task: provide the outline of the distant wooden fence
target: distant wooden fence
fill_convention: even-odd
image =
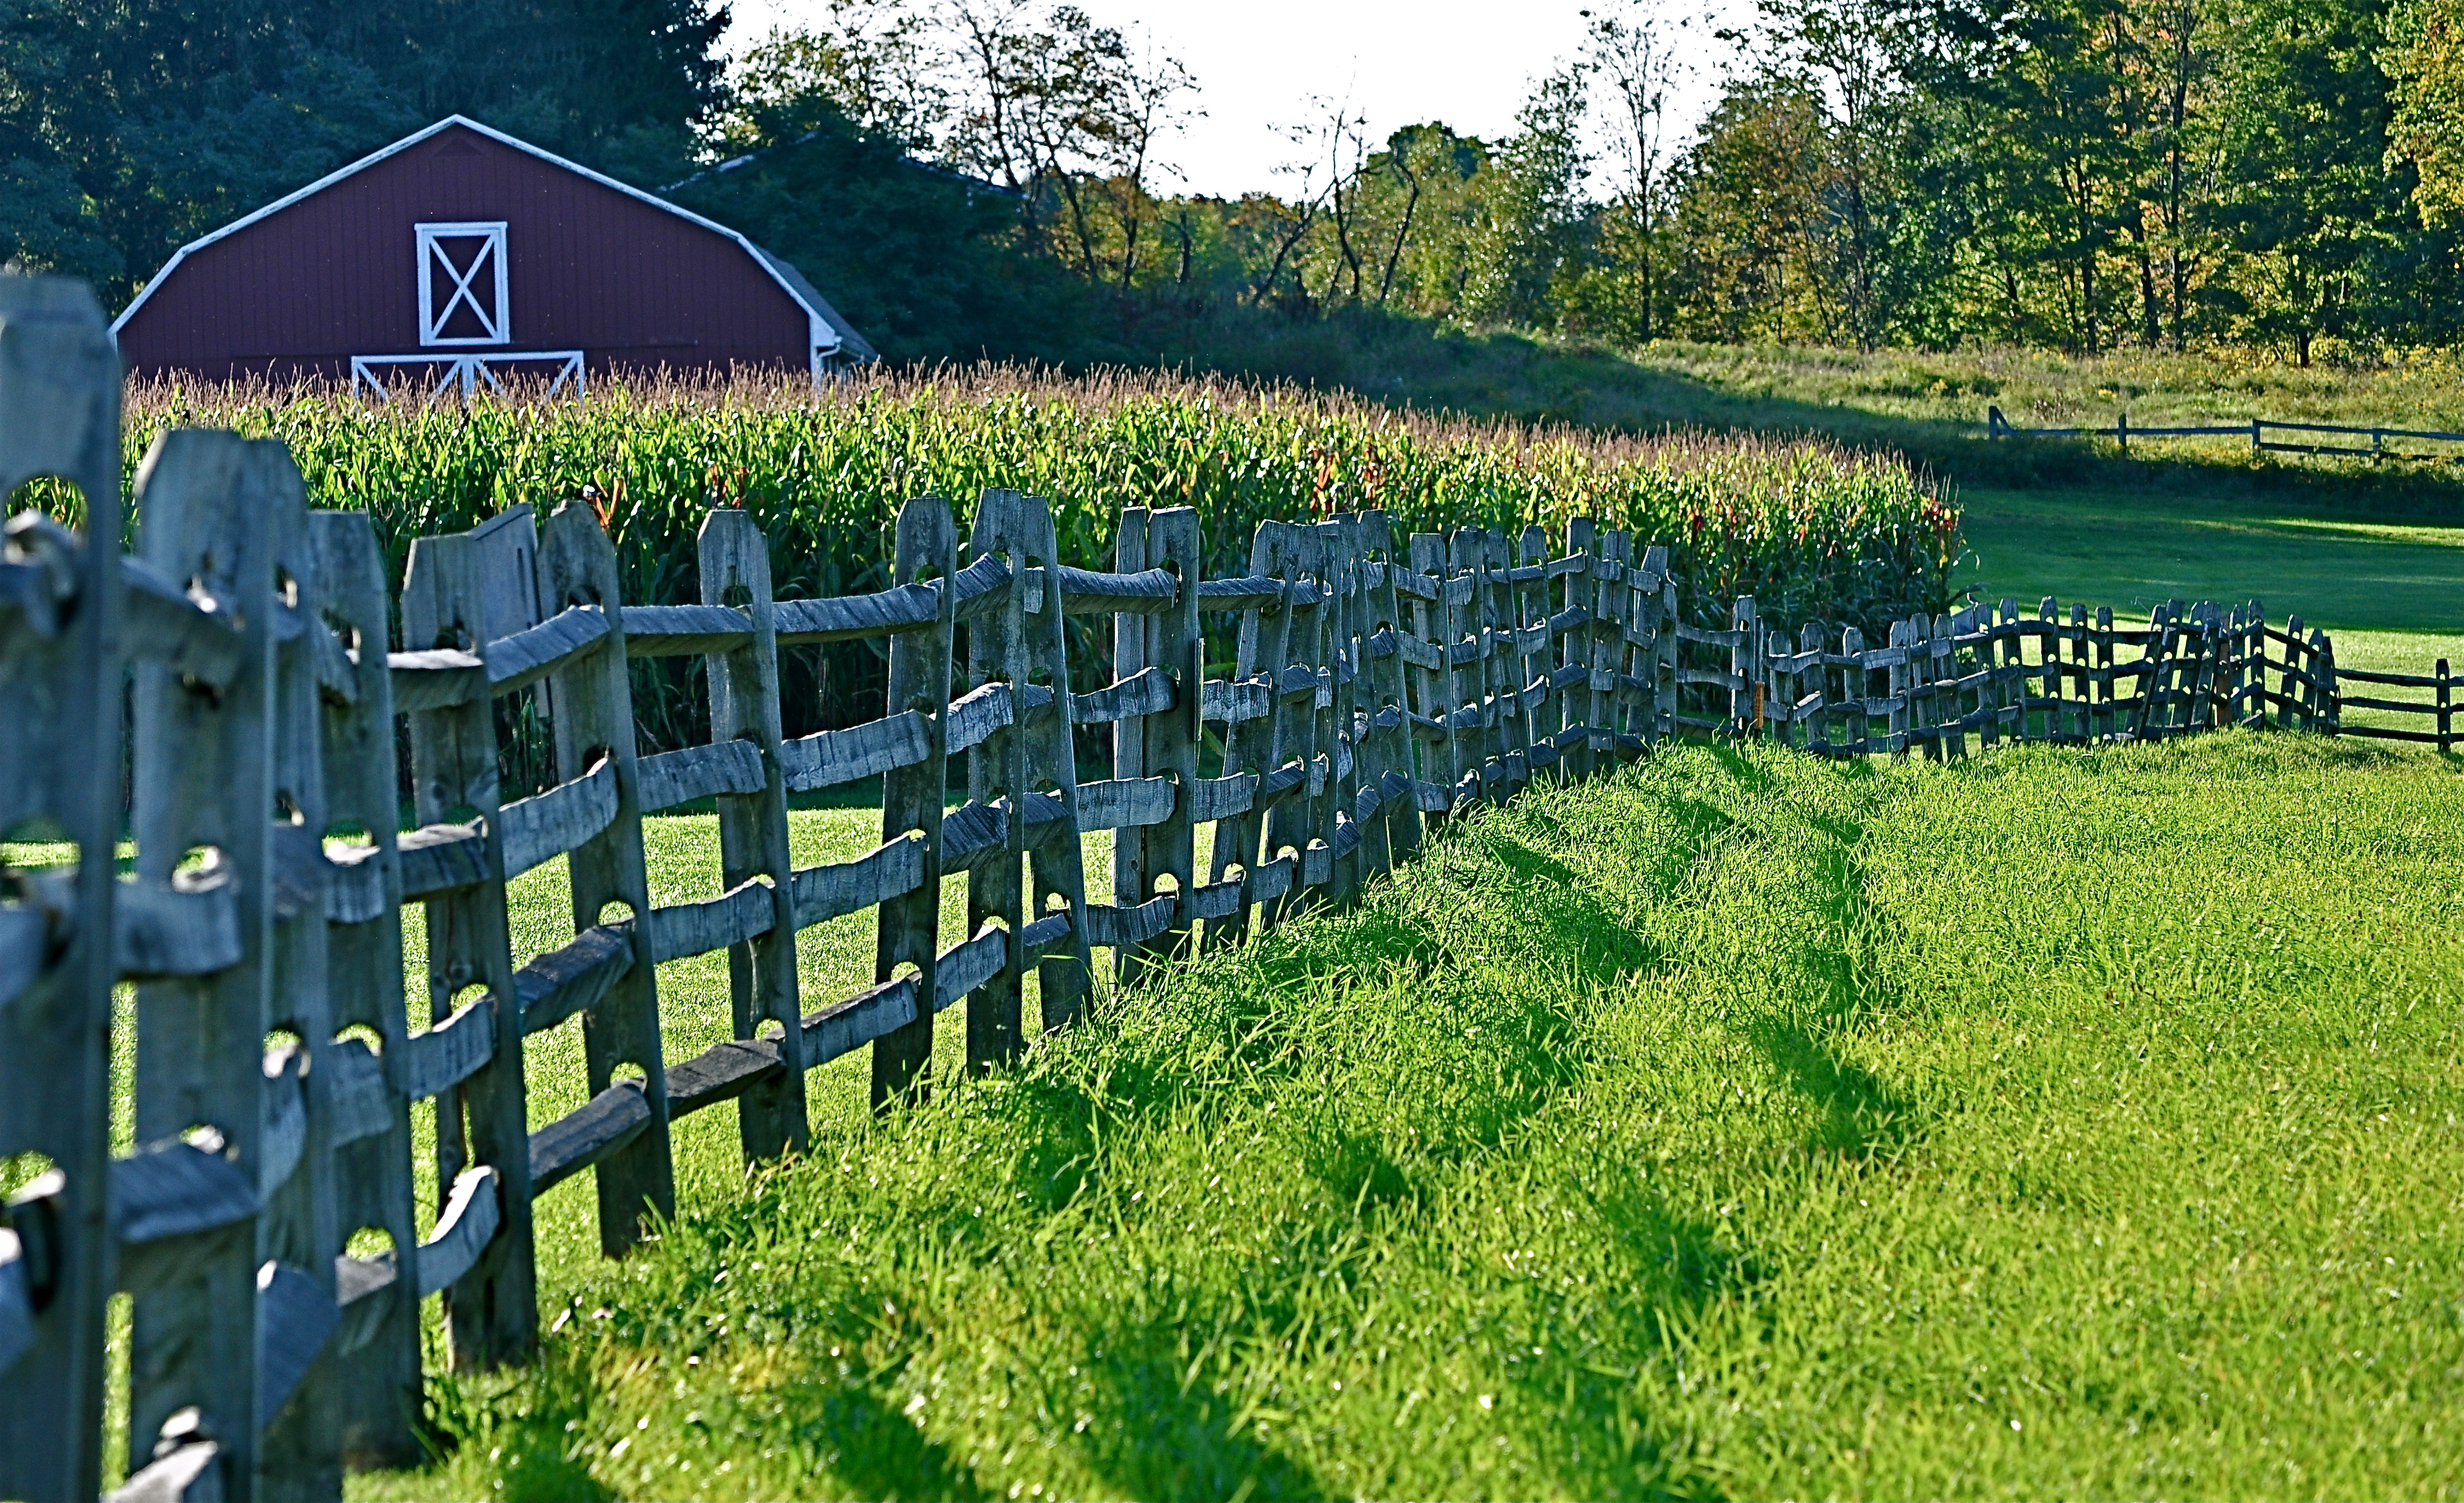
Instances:
[[[2208,606],[2162,611],[2144,628],[2001,608],[1901,624],[1877,647],[1850,629],[1767,630],[1746,599],[1719,630],[1678,623],[1663,551],[1577,520],[1555,551],[1542,532],[1395,535],[1380,512],[1259,528],[1243,577],[1202,579],[1199,517],[1187,509],[1124,512],[1111,571],[1063,562],[1043,501],[987,491],[963,544],[945,502],[919,497],[898,514],[891,588],[830,600],[774,599],[765,540],[742,512],[713,511],[697,539],[701,605],[626,606],[600,522],[579,503],[416,542],[398,601],[363,514],[312,512],[282,445],[197,430],[164,435],[140,472],[141,551],[120,555],[118,365],[99,312],[74,283],[0,277],[0,495],[44,474],[79,486],[91,511],[83,539],[33,513],[10,521],[0,569],[0,838],[67,841],[76,864],[0,867],[0,1154],[42,1156],[0,1228],[0,1496],[91,1499],[101,1476],[105,1305],[131,1294],[126,1498],[335,1498],[344,1468],[415,1462],[422,1300],[439,1295],[457,1367],[518,1361],[537,1343],[531,1204],[549,1186],[590,1173],[603,1250],[618,1254],[673,1205],[670,1124],[732,1100],[750,1159],[807,1144],[805,1072],[867,1046],[877,1106],[921,1089],[936,1014],[964,999],[967,1066],[990,1070],[1024,1048],[1023,980],[1037,976],[1042,1030],[1084,1013],[1100,948],[1120,976],[1352,897],[1466,806],[1632,758],[1679,729],[1768,735],[1825,755],[1957,753],[2002,739],[2132,740],[2240,722],[2333,726],[2336,674],[2328,643]],[[891,672],[881,719],[786,739],[778,713],[780,654],[866,637],[888,639]],[[722,897],[653,908],[644,868],[643,816],[708,796],[718,808]],[[700,657],[711,699],[712,743],[647,757],[636,753],[627,659]],[[860,860],[799,869],[790,861],[788,795],[879,777],[883,843]],[[690,1059],[664,1058],[657,993],[662,964],[727,951],[735,1037]],[[874,985],[807,1013],[798,975],[800,930],[866,909],[877,915]],[[521,1040],[578,1020],[587,1056],[587,1104],[530,1132]],[[560,858],[571,877],[572,939],[539,955],[513,952],[505,883]],[[495,703],[520,694],[553,730],[556,786],[503,803]],[[134,981],[134,1153],[111,1153],[113,986]],[[1081,691],[1064,651],[1066,615],[1111,618],[1110,680]],[[423,1240],[410,1166],[412,1111],[433,1101],[440,1202]],[[428,1023],[407,1027],[400,914],[426,908]],[[1200,614],[1238,621],[1232,676],[1203,677]],[[1115,831],[1110,902],[1086,892],[1081,833]],[[1081,778],[1075,728],[1110,727],[1111,775]],[[945,947],[937,923],[944,882],[966,877],[965,935]],[[397,730],[407,729],[415,829],[399,836]],[[121,803],[124,683],[131,803]],[[348,1255],[367,1231],[390,1251]]]
[[[2342,724],[2340,681],[2329,638],[2291,618],[2282,630],[2266,624],[2257,601],[2234,608],[2167,601],[2145,625],[2115,624],[2110,608],[2061,610],[2047,597],[2031,618],[2013,600],[1894,623],[1886,644],[1869,646],[1859,628],[1810,624],[1795,636],[1762,624],[1750,598],[1735,601],[1730,628],[1711,631],[1680,622],[1673,633],[1680,703],[1673,728],[1762,734],[1818,755],[1910,754],[1945,760],[2009,740],[2070,744],[2155,739],[2229,726],[2277,726],[2338,733],[2402,735]]]
[[[2252,419],[2232,425],[2132,425],[2125,411],[2109,427],[2068,425],[2035,427],[2013,425],[1997,406],[1988,406],[1988,437],[2112,437],[2125,455],[2133,439],[2182,438],[2246,438],[2254,451],[2370,458],[2433,459],[2464,464],[2464,452],[2418,452],[2387,448],[2388,440],[2464,445],[2464,432]],[[2367,439],[2367,445],[2321,443],[2320,436]],[[2271,438],[2270,433],[2299,436]]]

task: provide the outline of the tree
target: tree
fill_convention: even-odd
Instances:
[[[2242,40],[2229,65],[2225,131],[2229,188],[2219,213],[2251,265],[2237,280],[2251,306],[2246,327],[2261,338],[2290,345],[2298,364],[2307,366],[2320,337],[2373,337],[2368,317],[2378,272],[2406,235],[2408,185],[2387,173],[2385,161],[2393,110],[2389,81],[2375,61],[2383,39],[2380,8],[2364,0],[2322,6],[2313,0],[2248,0],[2237,26]]]
[[[1610,138],[1623,179],[1603,218],[1604,248],[1632,291],[1622,332],[1645,343],[1658,334],[1663,234],[1669,189],[1665,170],[1668,97],[1682,77],[1674,32],[1691,28],[1690,16],[1669,29],[1649,0],[1627,0],[1622,10],[1605,13],[1582,12],[1589,22],[1586,55],[1590,68],[1608,84],[1612,98]]]
[[[1732,78],[1679,166],[1673,229],[1680,255],[1676,279],[1679,327],[1685,333],[1722,340],[1772,339],[1834,341],[1846,332],[1845,302],[1826,238],[1837,170],[1826,113],[1809,80],[1768,72]]]
[[[849,118],[831,91],[826,68],[807,76],[801,91],[783,88],[791,74],[777,55],[762,59],[762,91],[738,99],[725,139],[735,164],[673,186],[669,197],[743,232],[803,269],[827,289],[832,301],[888,359],[1118,359],[1121,352],[1092,337],[1086,284],[1044,256],[1021,255],[1016,198],[999,187],[913,158],[898,136],[866,130]]]
[[[1870,348],[1884,335],[1892,316],[1881,297],[1883,263],[1898,205],[1893,180],[1898,109],[1906,84],[1903,61],[1911,46],[1912,17],[1901,0],[1757,0],[1774,67],[1802,76],[1815,86],[1813,98],[1824,112],[1834,163],[1832,203],[1840,231],[1831,239],[1840,265],[1840,288],[1848,332],[1860,347]]]
[[[2464,0],[2403,0],[2389,12],[2386,62],[2394,83],[2390,148],[2410,163],[2416,175],[2414,198],[2426,221],[2442,228],[2464,220]]]
[[[1569,66],[1543,77],[1517,114],[1517,130],[1494,154],[1498,183],[1486,201],[1480,257],[1471,279],[1465,313],[1484,321],[1544,327],[1555,323],[1556,294],[1582,269],[1590,229],[1582,189],[1591,166],[1581,140],[1588,100],[1581,68]]]
[[[697,0],[21,0],[0,33],[0,160],[20,190],[0,213],[14,254],[107,277],[106,297],[123,298],[180,245],[447,113],[466,113],[585,161],[682,169],[719,101],[721,63],[713,51],[728,11]]]
[[[1017,189],[1030,226],[1074,261],[1089,281],[1106,279],[1116,266],[1120,286],[1132,282],[1155,207],[1148,185],[1158,140],[1187,118],[1183,98],[1196,91],[1195,79],[1177,59],[1151,53],[1138,56],[1123,32],[1099,26],[1074,5],[1055,6],[1038,28],[1024,0],[955,0],[949,12],[959,35],[956,56],[966,82],[945,150],[954,163]]]
[[[793,114],[825,100],[865,135],[928,156],[937,149],[952,119],[953,98],[942,47],[926,18],[898,0],[827,0],[825,27],[816,31],[773,30],[765,41],[745,53],[734,79],[735,120],[738,133],[759,133],[763,110]]]

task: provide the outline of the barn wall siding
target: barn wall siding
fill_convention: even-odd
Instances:
[[[592,372],[754,364],[806,368],[810,329],[804,309],[736,241],[480,134],[455,125],[186,256],[120,330],[121,349],[133,375],[322,375],[347,381],[352,356],[419,353],[416,223],[507,221],[511,351],[583,349]],[[487,353],[485,348],[456,347],[439,354]]]

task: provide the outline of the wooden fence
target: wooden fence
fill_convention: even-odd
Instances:
[[[2013,425],[1997,406],[1989,406],[1987,421],[1988,438],[2036,437],[2112,437],[2125,455],[2133,439],[2212,438],[2246,439],[2252,450],[2324,456],[2437,460],[2464,464],[2464,453],[2387,448],[2389,440],[2450,445],[2464,444],[2464,432],[2252,419],[2240,423],[2178,425],[2132,425],[2126,412],[2119,413],[2113,426],[2020,426]],[[2326,443],[2329,438],[2366,439],[2367,445]],[[2293,436],[2269,438],[2270,433]]]
[[[2240,722],[2333,726],[2335,671],[2325,638],[2265,629],[2256,610],[2165,609],[2145,628],[2001,609],[1901,624],[1877,647],[1850,629],[1767,630],[1745,599],[1721,630],[1678,625],[1662,551],[1601,528],[1397,536],[1379,512],[1260,527],[1243,577],[1201,578],[1199,518],[1188,509],[1125,511],[1111,571],[1066,564],[1041,500],[987,491],[963,540],[944,501],[916,498],[899,512],[891,589],[834,599],[774,599],[765,540],[741,512],[713,511],[697,539],[702,605],[626,606],[600,522],[579,502],[415,544],[398,600],[363,515],[310,511],[284,447],[216,431],[165,434],[139,473],[140,551],[120,555],[118,364],[99,311],[74,284],[0,277],[0,495],[42,474],[78,485],[92,511],[84,538],[31,513],[10,521],[0,569],[0,839],[65,842],[75,860],[0,866],[0,1155],[40,1156],[0,1227],[0,1496],[91,1499],[102,1474],[105,1306],[129,1294],[127,1498],[334,1498],[344,1468],[415,1461],[423,1300],[436,1295],[457,1367],[518,1361],[537,1343],[533,1197],[589,1173],[603,1250],[619,1254],[673,1206],[670,1124],[731,1100],[751,1160],[806,1144],[806,1072],[865,1048],[877,1106],[922,1090],[937,1013],[964,1001],[967,1066],[990,1070],[1090,1006],[1099,949],[1118,977],[1350,898],[1466,806],[1632,758],[1681,728],[1771,736],[1823,754],[1962,754],[1969,741],[2135,739]],[[890,643],[882,717],[793,739],[780,731],[780,655],[870,637]],[[648,895],[643,817],[708,797],[718,809],[722,897],[659,908]],[[628,697],[629,659],[699,657],[712,705],[709,745],[638,755]],[[789,859],[788,796],[879,778],[883,843],[860,860],[800,869]],[[735,1036],[687,1060],[664,1057],[657,999],[664,963],[724,949]],[[868,909],[877,915],[874,984],[808,1012],[796,963],[800,930]],[[569,1025],[583,1031],[590,1099],[566,1117],[528,1131],[523,1039]],[[505,883],[559,859],[571,878],[571,940],[537,956],[513,951]],[[552,729],[556,785],[502,802],[496,705],[518,696]],[[1067,615],[1111,618],[1111,674],[1082,690],[1064,649]],[[429,998],[417,1033],[406,1024],[401,914],[424,905]],[[112,1152],[114,1027],[134,1028],[134,1151]],[[415,1204],[411,1122],[431,1101],[439,1166],[432,1220]],[[1204,677],[1199,624],[1208,612],[1238,623],[1231,674]],[[1081,834],[1115,832],[1109,901],[1088,893]],[[1110,776],[1081,777],[1079,729],[1110,728]],[[941,891],[963,873],[968,920],[954,945],[938,929]],[[396,745],[407,746],[414,810],[402,835]],[[132,1020],[115,1026],[114,985],[133,982]]]
[[[2267,626],[2258,601],[2233,608],[2167,601],[2144,625],[2115,625],[2110,609],[2074,605],[2065,615],[2049,597],[2030,618],[2012,600],[1893,623],[1887,643],[1871,647],[1858,628],[1811,623],[1795,636],[1759,621],[1751,599],[1735,601],[1728,629],[1707,630],[1680,622],[1672,634],[1679,698],[1670,729],[1761,734],[1820,755],[1910,754],[1945,760],[2009,740],[2069,744],[2162,738],[2228,726],[2277,726],[2332,733],[2405,734],[2342,724],[2340,680],[2329,637],[2291,618],[2282,629]],[[2400,676],[2369,675],[2378,682],[2414,682]]]

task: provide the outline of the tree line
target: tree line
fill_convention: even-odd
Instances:
[[[1643,0],[1600,0],[1580,51],[1534,83],[1509,132],[1485,140],[1433,120],[1379,135],[1338,103],[1285,130],[1290,163],[1275,183],[1230,199],[1172,190],[1170,143],[1203,98],[1189,68],[1075,6],[1034,0],[829,0],[810,24],[721,57],[728,11],[698,0],[12,0],[0,32],[0,258],[86,274],[125,299],[178,245],[444,114],[459,110],[735,224],[806,268],[889,354],[1139,358],[1159,320],[1309,320],[1351,311],[1636,344],[1662,338],[1929,347],[2017,343],[2082,353],[2226,344],[2358,359],[2453,340],[2464,294],[2464,0],[1760,0],[1697,127],[1670,118],[1682,60],[1706,49],[1705,22]]]
[[[1338,107],[1293,135],[1298,154],[1284,189],[1229,200],[1159,195],[1144,174],[1155,115],[1179,104],[1187,76],[1153,66],[1118,94],[1112,155],[1045,153],[1025,187],[1032,229],[1087,275],[1305,312],[1368,305],[1470,324],[1513,326],[1630,344],[1665,337],[1932,348],[2012,343],[2083,353],[2222,344],[2263,347],[2305,365],[2322,350],[2359,359],[2454,339],[2464,300],[2464,4],[2456,0],[1761,0],[1707,114],[1690,133],[1668,117],[1681,59],[1709,40],[1646,0],[1592,11],[1587,47],[1535,85],[1508,135],[1485,142],[1431,120],[1374,140]],[[961,131],[932,140],[952,160],[986,166],[978,137]],[[840,56],[878,62],[850,27]]]

